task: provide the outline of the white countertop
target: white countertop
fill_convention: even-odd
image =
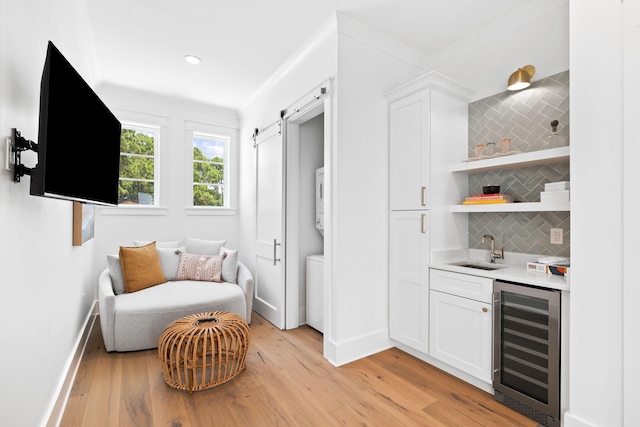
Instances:
[[[431,268],[489,278],[531,285],[551,289],[566,291],[570,291],[569,281],[569,277],[542,273],[530,271],[526,270],[526,258],[519,256],[509,256],[509,253],[505,254],[506,260],[499,260],[493,265],[502,267],[494,270],[485,270],[455,265],[457,263],[465,263],[492,266],[489,262],[485,261],[484,251],[467,250],[463,252],[457,251],[434,256],[434,262],[429,263],[429,267]],[[536,258],[530,260],[535,262]],[[513,264],[509,263],[510,259]]]

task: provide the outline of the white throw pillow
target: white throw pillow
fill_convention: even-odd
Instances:
[[[226,240],[224,241],[217,241],[198,239],[187,237],[185,241],[186,252],[191,254],[210,255],[219,255],[220,248],[226,244]]]
[[[182,241],[179,240],[175,241],[170,241],[162,242],[156,241],[156,248],[177,248],[181,247],[181,242]],[[154,241],[147,241],[133,240],[133,245],[137,247],[144,246],[145,246],[153,242]]]
[[[180,262],[180,254],[186,251],[185,247],[181,247],[177,248],[157,248],[161,266],[164,276],[167,281],[171,281],[176,280],[178,269]]]
[[[178,269],[177,280],[192,280],[199,281],[222,282],[221,276],[222,264],[225,255],[205,255],[185,253],[181,253],[180,262]]]
[[[124,278],[121,265],[120,260],[118,255],[113,255],[107,254],[107,260],[108,268],[110,273],[114,294],[119,295],[125,292]]]
[[[237,283],[238,257],[238,251],[229,249],[223,246],[220,249],[219,255],[222,255],[226,253],[226,257],[223,261],[222,266],[222,280],[229,283]]]

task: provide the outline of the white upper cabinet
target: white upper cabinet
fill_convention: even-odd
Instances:
[[[427,89],[390,104],[390,200],[391,210],[419,210],[428,208],[429,152],[429,113],[430,95]]]
[[[434,160],[431,156],[445,154],[435,164],[440,165],[446,163],[448,167],[446,179],[453,182],[450,173],[450,164],[466,153],[467,119],[467,105],[473,94],[469,89],[442,75],[432,72],[389,92],[385,95],[390,104],[390,207],[391,211],[430,209],[434,199],[434,189],[430,187],[434,181]],[[441,174],[436,170],[436,176]]]

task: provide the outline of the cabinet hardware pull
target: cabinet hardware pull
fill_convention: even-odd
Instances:
[[[421,204],[422,206],[426,206],[425,199],[425,195],[426,187],[422,186],[424,187],[421,187]]]
[[[282,261],[278,258],[276,258],[277,254],[276,253],[276,246],[280,246],[280,243],[277,243],[276,239],[274,239],[273,242],[273,258],[274,266],[275,266],[277,262]]]
[[[425,220],[426,214],[421,214],[421,233],[424,234],[426,233],[425,226]]]
[[[483,307],[482,310],[484,313],[488,312],[488,309],[485,307]]]

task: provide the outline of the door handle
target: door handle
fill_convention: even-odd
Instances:
[[[275,266],[277,262],[282,261],[278,258],[276,258],[277,255],[276,250],[276,246],[280,246],[282,244],[278,243],[277,242],[275,238],[273,241],[273,258],[274,266]]]
[[[424,234],[426,233],[425,224],[425,222],[426,214],[421,214],[421,233]]]

